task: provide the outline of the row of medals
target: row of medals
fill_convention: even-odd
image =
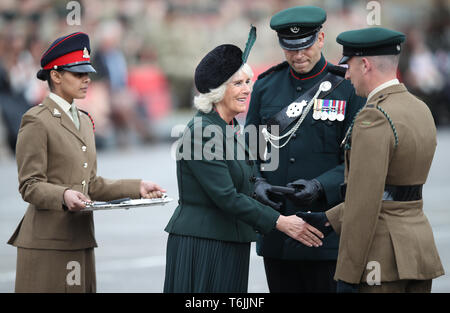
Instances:
[[[339,121],[343,121],[345,117],[345,111],[346,101],[340,100],[332,100],[314,99],[313,118],[316,120],[327,120],[333,121],[337,120]],[[304,99],[301,103],[294,102],[289,105],[286,115],[291,118],[299,117],[303,110],[303,109],[307,104]],[[324,107],[324,102],[328,103],[326,107]]]
[[[339,121],[343,121],[345,117],[344,113],[345,109],[346,101],[338,100],[331,100],[315,99],[314,102],[313,115],[313,119],[317,120],[321,120],[325,121],[326,120],[335,121],[335,120]],[[323,105],[327,102],[327,106]]]

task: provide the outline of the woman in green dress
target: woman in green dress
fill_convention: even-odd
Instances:
[[[234,116],[246,111],[246,101],[250,95],[253,72],[246,62],[251,43],[245,52],[233,45],[220,45],[208,53],[197,66],[195,74],[195,84],[200,94],[193,100],[198,112],[188,124],[177,148],[177,174],[179,193],[179,204],[165,229],[169,234],[167,245],[166,271],[164,292],[188,293],[193,292],[221,292],[240,293],[247,292],[250,254],[250,243],[256,240],[256,233],[266,234],[275,228],[311,247],[321,245],[322,233],[294,215],[286,216],[252,198],[256,172],[256,165],[249,156],[248,148],[238,130],[238,124]]]

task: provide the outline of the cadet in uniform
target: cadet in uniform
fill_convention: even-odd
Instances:
[[[153,183],[136,179],[124,180],[109,180],[96,175],[97,165],[93,122],[88,115],[77,109],[73,99],[84,99],[90,80],[88,73],[95,71],[90,62],[90,45],[88,35],[78,32],[57,39],[42,56],[41,63],[42,68],[37,75],[39,79],[49,81],[50,95],[39,105],[30,109],[23,117],[17,141],[16,156],[18,168],[19,190],[24,200],[29,203],[26,213],[8,243],[18,248],[15,292],[96,292],[94,249],[97,245],[94,235],[94,225],[92,212],[83,211],[90,199],[105,201],[126,197],[137,198],[143,197],[148,198],[159,197],[164,190]],[[78,270],[78,275],[74,272],[73,277],[68,274],[72,270]]]
[[[423,211],[422,188],[427,178],[436,147],[436,130],[433,118],[426,104],[411,94],[396,78],[401,43],[405,40],[405,35],[396,31],[376,27],[340,33],[336,41],[343,45],[343,57],[341,62],[349,65],[346,76],[355,87],[357,94],[367,98],[367,103],[356,117],[345,139],[345,179],[346,185],[345,202],[324,213],[298,214],[323,229],[328,219],[335,231],[341,235],[335,278],[338,282],[338,291],[349,292],[430,292],[433,278],[443,275],[444,271],[435,244],[431,227]]]
[[[279,208],[281,213],[285,215],[294,214],[298,211],[325,211],[342,201],[339,190],[344,178],[343,150],[339,147],[354,116],[365,100],[356,96],[351,84],[343,78],[346,69],[331,65],[321,53],[324,42],[324,33],[321,28],[326,19],[326,13],[323,9],[312,6],[298,6],[281,11],[272,17],[270,25],[278,34],[279,43],[285,54],[286,61],[261,74],[255,84],[245,125],[268,125],[268,129],[261,134],[267,141],[267,153],[279,153],[279,167],[273,171],[261,171],[261,177],[256,180],[255,196],[259,201]],[[336,285],[333,279],[338,249],[338,237],[335,233],[327,237],[320,248],[309,247],[297,244],[279,231],[274,230],[268,234],[259,236],[257,244],[257,253],[263,257],[270,292],[335,292]],[[288,197],[271,194],[272,185],[287,186],[296,187],[296,192]],[[274,125],[279,127],[279,137],[273,130]],[[261,167],[267,162],[261,159]],[[278,141],[280,136],[286,136]]]

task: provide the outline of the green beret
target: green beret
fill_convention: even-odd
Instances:
[[[270,27],[277,32],[277,33],[281,47],[287,50],[296,50],[305,49],[313,45],[317,38],[318,33],[326,19],[326,12],[321,8],[313,6],[299,6],[283,10],[277,13],[271,18]]]
[[[365,56],[388,55],[398,55],[401,51],[401,43],[405,41],[406,37],[403,33],[385,28],[377,27],[372,27],[363,29],[348,31],[339,34],[336,40],[339,44],[343,45],[343,57],[339,63],[342,64],[347,62],[352,56]]]

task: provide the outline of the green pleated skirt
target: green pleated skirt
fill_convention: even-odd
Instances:
[[[248,289],[249,263],[250,255],[250,243],[241,243],[221,241],[210,239],[179,235],[169,234],[167,245],[166,258],[166,265],[164,289],[164,293],[246,293]]]

